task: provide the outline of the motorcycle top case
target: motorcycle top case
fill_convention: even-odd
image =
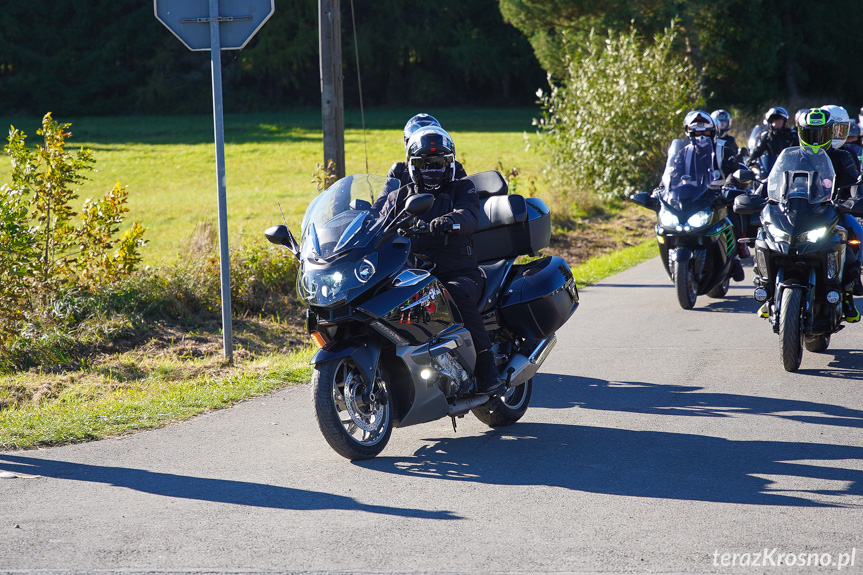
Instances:
[[[478,261],[483,262],[511,258],[521,255],[538,255],[539,251],[549,245],[551,234],[551,217],[549,209],[541,199],[507,194],[508,190],[506,183],[502,176],[497,171],[487,171],[467,177],[474,183],[479,195],[481,207],[478,220],[477,230],[473,237],[474,247]]]
[[[549,256],[521,266],[517,266],[514,277],[505,291],[501,300],[500,310],[503,322],[513,333],[529,341],[536,341],[550,337],[569,319],[579,305],[579,300],[575,280],[569,267],[561,257]]]

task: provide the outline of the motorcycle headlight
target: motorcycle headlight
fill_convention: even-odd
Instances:
[[[699,228],[707,225],[710,221],[712,214],[711,210],[703,210],[694,214],[687,219],[687,224],[693,228]]]
[[[790,242],[790,235],[785,232],[776,226],[768,223],[766,228],[771,237],[778,241]]]
[[[823,227],[814,229],[802,234],[805,240],[811,243],[816,243],[826,235],[827,231],[827,227]]]
[[[664,227],[669,228],[673,228],[679,225],[679,220],[677,216],[664,208],[659,210],[659,218],[660,224]]]

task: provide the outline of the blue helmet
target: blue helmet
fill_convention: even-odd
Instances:
[[[420,113],[409,119],[403,130],[404,142],[406,149],[411,136],[418,130],[425,127],[432,126],[440,127],[440,123],[433,116],[424,113]]]

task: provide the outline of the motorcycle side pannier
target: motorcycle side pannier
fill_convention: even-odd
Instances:
[[[539,198],[525,198],[519,195],[507,195],[507,184],[496,170],[473,175],[468,178],[475,184],[481,203],[477,231],[474,235],[474,248],[479,262],[491,261],[526,255],[537,256],[541,249],[548,246],[551,238],[551,219],[550,212],[545,203]]]
[[[503,323],[518,336],[531,341],[537,341],[551,336],[567,321],[579,305],[579,300],[575,280],[569,267],[561,257],[549,256],[515,268],[515,276],[505,289],[500,304]]]

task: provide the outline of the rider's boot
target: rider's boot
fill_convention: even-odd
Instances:
[[[758,313],[758,315],[763,318],[768,318],[769,316],[769,304],[770,303],[766,302],[759,308]]]
[[[485,350],[477,355],[475,372],[477,379],[477,390],[482,393],[494,394],[503,390],[504,383],[500,378],[498,371],[495,364],[494,353],[490,350]]]
[[[734,261],[732,271],[732,278],[735,282],[739,282],[743,281],[745,277],[743,268],[739,258],[735,258]]]
[[[851,323],[859,322],[861,318],[861,315],[854,302],[854,298],[853,293],[846,291],[842,304],[846,322]]]

